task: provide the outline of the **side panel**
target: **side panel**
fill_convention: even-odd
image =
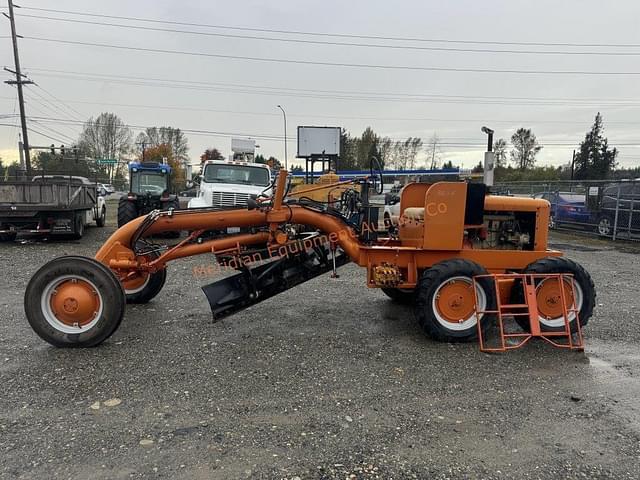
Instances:
[[[424,224],[424,239],[423,248],[427,250],[457,250],[462,249],[464,232],[464,224],[467,184],[461,183],[437,183],[431,186],[427,192],[425,201]]]

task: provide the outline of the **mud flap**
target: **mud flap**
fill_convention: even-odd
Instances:
[[[324,248],[314,248],[294,256],[285,256],[251,268],[246,268],[235,274],[202,287],[211,307],[214,320],[218,320],[274,296],[320,275],[332,271],[332,261],[330,252]],[[342,266],[350,261],[349,257],[339,248],[336,254],[336,267]]]

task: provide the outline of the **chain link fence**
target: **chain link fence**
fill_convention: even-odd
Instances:
[[[546,199],[551,203],[550,229],[569,230],[604,238],[640,241],[640,180],[620,181],[565,181],[543,182],[499,182],[491,189],[496,194]]]

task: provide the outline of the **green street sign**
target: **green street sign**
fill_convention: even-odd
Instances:
[[[110,165],[117,164],[117,159],[97,159],[97,163],[100,164],[108,164]]]

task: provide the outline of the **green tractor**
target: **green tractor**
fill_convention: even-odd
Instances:
[[[149,213],[154,210],[180,209],[179,201],[176,195],[170,193],[171,187],[171,167],[165,164],[152,162],[129,163],[129,175],[130,181],[128,194],[119,199],[117,219],[119,228],[135,218]]]

